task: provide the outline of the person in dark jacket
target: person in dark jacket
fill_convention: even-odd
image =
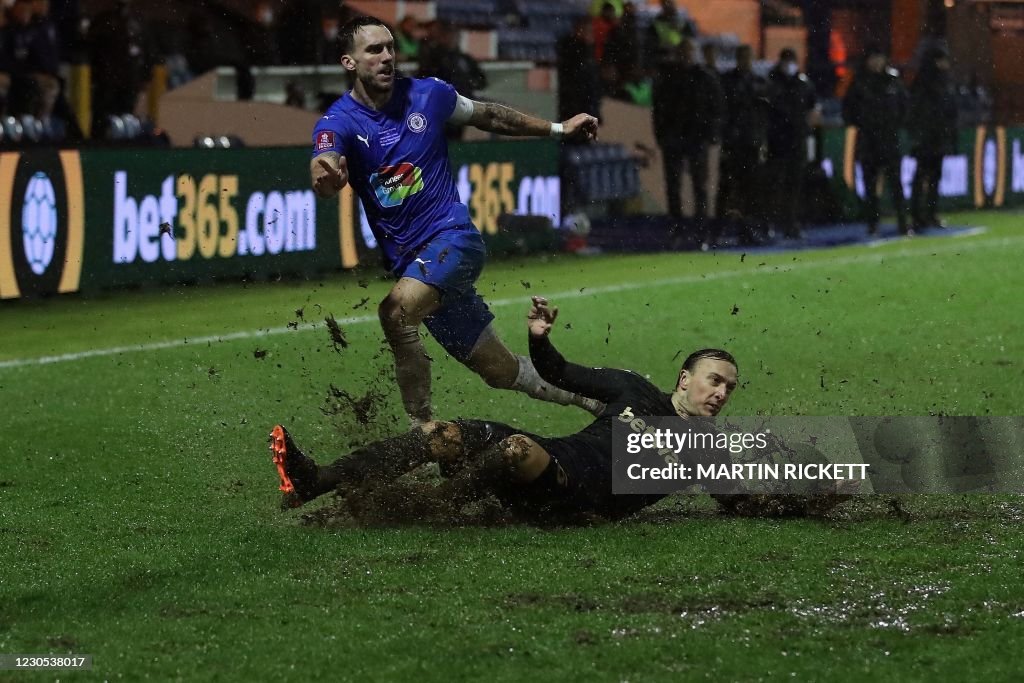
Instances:
[[[582,16],[574,24],[573,31],[560,39],[556,45],[558,76],[558,115],[560,120],[566,120],[577,113],[584,112],[600,119],[600,101],[602,90],[593,48],[593,31],[590,19]]]
[[[819,113],[814,87],[806,75],[801,73],[794,50],[785,47],[780,53],[779,61],[770,73],[768,81],[768,118],[767,137],[769,169],[773,182],[772,222],[788,237],[797,238],[801,236],[798,220],[802,197],[803,179],[808,160],[807,139]]]
[[[681,190],[683,163],[688,165],[693,185],[695,233],[690,236],[699,244],[706,239],[706,222],[708,207],[707,181],[708,177],[708,148],[716,139],[723,113],[723,100],[720,82],[695,61],[695,47],[692,40],[685,38],[680,43],[674,58],[663,62],[654,81],[653,94],[653,127],[655,136],[662,153],[668,212],[673,222],[673,242],[679,242],[682,219]]]
[[[684,38],[693,38],[697,34],[695,25],[680,13],[675,4],[675,0],[661,0],[661,10],[648,27],[643,43],[644,60],[646,69],[652,73],[656,72],[661,62],[671,58]]]
[[[308,65],[320,63],[323,50],[322,26],[325,6],[315,0],[286,0],[280,11],[277,26],[278,46],[282,65]]]
[[[11,24],[8,31],[11,83],[10,97],[12,114],[29,114],[41,120],[47,120],[52,113],[60,91],[59,66],[59,47],[55,28],[46,15],[48,8],[44,2],[40,8],[45,13],[37,16],[35,7],[37,3],[32,0],[16,0],[11,9]]]
[[[944,156],[957,153],[957,122],[958,118],[957,91],[949,76],[950,64],[949,56],[945,49],[936,46],[926,52],[919,72],[912,86],[908,130],[912,144],[912,153],[918,163],[912,184],[911,215],[914,229],[919,230],[929,226],[945,227],[937,214],[938,192]]]
[[[146,37],[142,20],[133,9],[131,0],[118,0],[110,11],[97,15],[90,25],[88,38],[92,71],[92,124],[94,137],[102,136],[106,129],[108,117],[134,111],[139,94],[148,82],[151,59],[147,46],[149,42]]]
[[[608,37],[602,59],[601,68],[604,73],[611,74],[611,95],[622,96],[624,87],[637,73],[641,66],[641,53],[640,36],[636,8],[634,2],[626,2],[623,6],[623,13]]]
[[[725,110],[722,138],[722,156],[719,197],[721,205],[718,215],[738,217],[745,232],[763,219],[764,209],[761,173],[766,152],[767,81],[752,71],[752,48],[748,45],[740,45],[736,52],[737,67],[722,76]]]
[[[434,49],[429,50],[420,64],[417,76],[421,78],[434,77],[451,84],[460,94],[470,99],[477,99],[477,92],[487,87],[487,77],[480,65],[472,56],[462,51],[459,46],[459,29],[446,22],[437,23],[439,42]],[[445,128],[449,140],[462,140],[464,133],[464,127],[450,125]]]
[[[900,173],[901,156],[899,132],[906,118],[908,105],[907,93],[896,70],[888,67],[887,55],[879,48],[868,48],[862,68],[858,71],[843,103],[843,112],[846,123],[857,128],[856,152],[862,168],[865,193],[865,206],[869,235],[877,232],[879,217],[878,194],[876,190],[879,176],[883,175],[889,187],[901,234],[913,234],[907,225],[904,197]]]

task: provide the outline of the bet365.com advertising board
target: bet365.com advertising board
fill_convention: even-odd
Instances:
[[[352,191],[346,187],[337,200],[319,201],[310,188],[308,148],[220,150],[31,150],[0,154],[0,299],[14,299],[56,293],[87,292],[111,287],[176,283],[217,278],[270,277],[279,274],[307,274],[377,264],[373,237]],[[497,217],[505,213],[547,216],[557,223],[560,198],[556,143],[543,140],[452,145],[451,153],[453,172],[474,221],[489,240],[501,240]]]

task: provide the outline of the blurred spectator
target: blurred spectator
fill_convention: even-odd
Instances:
[[[916,159],[917,165],[912,184],[911,215],[914,229],[919,230],[928,226],[945,227],[937,214],[938,188],[942,173],[943,157],[957,153],[958,120],[957,91],[950,78],[950,61],[948,52],[943,47],[933,47],[925,53],[918,73],[911,88],[911,100],[908,122],[908,130],[912,147],[911,152]]]
[[[285,86],[285,105],[291,107],[302,108],[306,108],[306,93],[302,86],[297,81],[288,81]]]
[[[438,22],[436,37],[438,42],[430,51],[430,59],[420,62],[419,78],[433,76],[452,84],[460,94],[472,99],[478,90],[486,89],[487,81],[486,75],[473,57],[460,49],[459,44],[460,33],[458,29],[446,22]]]
[[[578,113],[588,113],[600,119],[600,109],[601,87],[593,49],[593,28],[589,18],[581,17],[575,21],[572,32],[560,38],[556,46],[558,78],[558,116],[560,121],[564,121]]]
[[[190,69],[193,75],[198,76],[229,62],[222,50],[223,43],[216,34],[210,15],[202,10],[194,10],[189,15],[187,21],[187,41],[184,53]]]
[[[590,13],[593,16],[598,16],[603,11],[604,5],[608,4],[612,5],[614,11],[616,16],[620,16],[624,10],[624,5],[623,0],[591,0]]]
[[[43,109],[36,114],[39,119],[45,123],[51,116],[58,119],[62,122],[63,136],[66,141],[79,141],[84,137],[76,115],[67,99],[63,80],[55,71],[52,96],[54,100],[47,102],[43,101]],[[50,0],[34,0],[34,26],[45,36],[52,36],[52,42],[56,44],[56,52],[59,62],[60,56],[60,33],[56,23],[51,20],[51,5]],[[79,34],[77,39],[80,44],[83,38]],[[81,53],[81,44],[75,50]],[[76,25],[74,29],[79,30],[81,25]],[[77,5],[73,9],[77,13]],[[53,50],[51,45],[47,50]]]
[[[435,19],[422,24],[422,36],[418,49],[418,74],[434,74],[440,71],[444,53],[443,27],[440,20]]]
[[[610,85],[610,92],[621,97],[621,89],[639,77],[638,71],[641,59],[640,37],[637,20],[636,8],[634,2],[626,2],[620,19],[608,37],[604,51],[602,66],[602,71],[607,71],[609,75],[607,81]]]
[[[230,67],[235,70],[236,84],[236,95],[239,100],[251,100],[254,96],[256,84],[252,71],[252,31],[256,29],[246,16],[229,11],[214,12],[209,9],[198,8],[188,15],[184,55],[190,72],[196,76],[206,73],[219,67]]]
[[[323,20],[323,5],[317,0],[286,0],[279,15],[278,26],[278,44],[283,65],[311,65],[321,63]]]
[[[610,36],[618,25],[618,21],[616,11],[613,4],[609,2],[603,2],[600,13],[593,17],[593,46],[596,62],[603,67],[605,47]]]
[[[701,48],[703,63],[701,67],[706,73],[708,81],[715,83],[709,95],[712,99],[712,115],[708,122],[711,128],[712,138],[712,144],[718,144],[721,139],[721,128],[724,116],[724,96],[721,83],[721,76],[717,67],[717,49],[712,43],[705,43]]]
[[[323,49],[321,57],[321,63],[326,64],[340,64],[340,60],[343,53],[341,40],[339,35],[340,31],[340,22],[337,16],[326,14],[323,19],[322,24],[322,31]]]
[[[672,231],[674,246],[679,247],[685,238],[682,231],[681,187],[684,162],[688,165],[693,187],[695,229],[691,237],[701,242],[706,241],[708,160],[708,148],[714,140],[721,116],[722,95],[718,81],[711,78],[708,71],[696,63],[695,44],[688,38],[682,38],[675,52],[675,58],[664,62],[654,81],[653,96],[653,125],[655,136],[662,153],[669,214],[673,222]]]
[[[8,39],[11,58],[11,80],[9,109],[15,114],[29,114],[46,122],[52,114],[60,91],[59,68],[59,51],[56,30],[48,16],[49,8],[47,0],[15,0],[11,10]]]
[[[721,76],[717,67],[717,49],[713,43],[707,42],[701,45],[702,63],[700,67],[707,75],[707,81],[715,83],[708,96],[713,99],[713,115],[708,122],[710,126],[710,139],[709,146],[719,145],[721,141],[721,129],[725,113],[725,104],[721,81]],[[720,223],[716,220],[709,223],[704,240],[704,246],[712,246],[716,244],[719,236]],[[720,214],[718,196],[714,196],[714,205],[716,209],[716,214]],[[709,157],[718,159],[720,165],[720,155],[713,155],[709,149]],[[720,189],[720,184],[715,184],[716,189]]]
[[[771,212],[773,222],[787,237],[796,238],[801,236],[798,221],[803,189],[803,179],[808,160],[807,140],[819,114],[814,88],[807,76],[800,71],[795,51],[785,47],[780,53],[779,61],[769,74],[768,85],[768,124],[767,129],[768,163],[773,185],[771,194],[775,199]]]
[[[274,6],[269,0],[261,0],[253,5],[250,20],[245,29],[243,39],[244,52],[247,63],[252,66],[270,66],[280,64],[281,58],[277,39]]]
[[[479,64],[472,56],[462,51],[459,46],[459,30],[447,22],[438,22],[435,34],[438,44],[432,47],[420,62],[418,77],[436,77],[451,84],[458,93],[470,99],[475,99],[477,92],[487,87],[487,78]],[[464,132],[464,126],[448,126],[447,130],[449,139],[461,139]]]
[[[419,48],[420,42],[424,37],[424,32],[417,18],[411,15],[406,15],[400,22],[393,34],[395,41],[398,61],[415,61],[419,59]]]
[[[888,57],[880,47],[871,47],[866,52],[863,64],[856,74],[843,103],[843,114],[847,124],[858,128],[856,153],[862,167],[868,235],[877,232],[879,217],[879,202],[876,190],[879,176],[883,174],[889,187],[901,234],[908,234],[904,198],[900,172],[901,157],[899,132],[906,118],[908,102],[907,94],[897,71],[888,67]]]
[[[693,24],[680,15],[673,0],[662,0],[661,9],[650,25],[644,44],[646,55],[646,68],[650,71],[656,70],[660,62],[666,60],[672,60],[672,54],[678,47],[684,37],[694,38],[697,33]]]
[[[60,50],[60,61],[75,64],[82,63],[86,60],[84,35],[79,0],[52,0],[50,4],[50,16],[57,30],[58,43]]]
[[[495,0],[494,10],[496,15],[497,23],[503,24],[510,27],[521,27],[525,24],[524,17],[519,10],[518,0]]]
[[[742,224],[741,229],[746,230],[764,219],[764,205],[761,173],[766,151],[767,105],[767,81],[752,71],[753,55],[750,45],[740,45],[736,51],[736,67],[722,76],[723,93],[726,102],[722,138],[722,156],[719,190],[720,207],[718,215],[738,217]]]
[[[140,93],[148,82],[151,66],[151,58],[146,49],[147,44],[142,23],[132,7],[132,0],[116,0],[114,8],[95,17],[90,26],[88,41],[93,76],[92,81],[92,124],[94,137],[102,136],[106,131],[108,117],[134,111]]]
[[[449,25],[445,29],[444,37],[447,50],[447,61],[444,72],[449,77],[443,79],[455,86],[456,90],[471,98],[475,97],[480,90],[486,89],[488,83],[486,75],[475,58],[460,49],[459,43],[461,35],[458,29]]]

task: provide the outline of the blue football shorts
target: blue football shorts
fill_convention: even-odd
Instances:
[[[418,251],[414,259],[398,275],[414,279],[439,289],[441,296],[441,307],[424,320],[424,324],[435,339],[450,355],[460,361],[467,361],[481,335],[495,317],[475,288],[475,283],[483,268],[486,258],[486,247],[478,230],[470,223],[440,233]]]

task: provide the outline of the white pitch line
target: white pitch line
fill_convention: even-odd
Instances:
[[[986,233],[988,230],[988,226],[974,226],[948,236],[954,238],[962,238],[974,236]],[[873,248],[879,247],[891,244],[896,240],[904,239],[904,236],[894,236],[874,239],[865,243],[865,246]]]
[[[891,252],[863,254],[809,262],[798,262],[772,267],[717,271],[699,275],[691,275],[641,282],[631,282],[605,286],[570,290],[546,295],[551,300],[573,299],[645,289],[699,283],[714,280],[770,274],[779,274],[808,269],[884,262],[888,259],[914,257],[945,253],[971,251],[988,248],[997,248],[1024,243],[1024,236],[984,240],[960,244],[947,244],[921,249],[903,249]],[[322,327],[318,322],[298,329],[287,327],[270,328],[149,343],[95,349],[65,354],[0,361],[0,370],[77,361],[83,359],[216,343],[251,339],[312,330]],[[378,321],[376,314],[341,318],[336,321],[342,325],[354,325]],[[488,301],[490,307],[523,305],[525,296]],[[752,254],[757,257],[763,254]]]

